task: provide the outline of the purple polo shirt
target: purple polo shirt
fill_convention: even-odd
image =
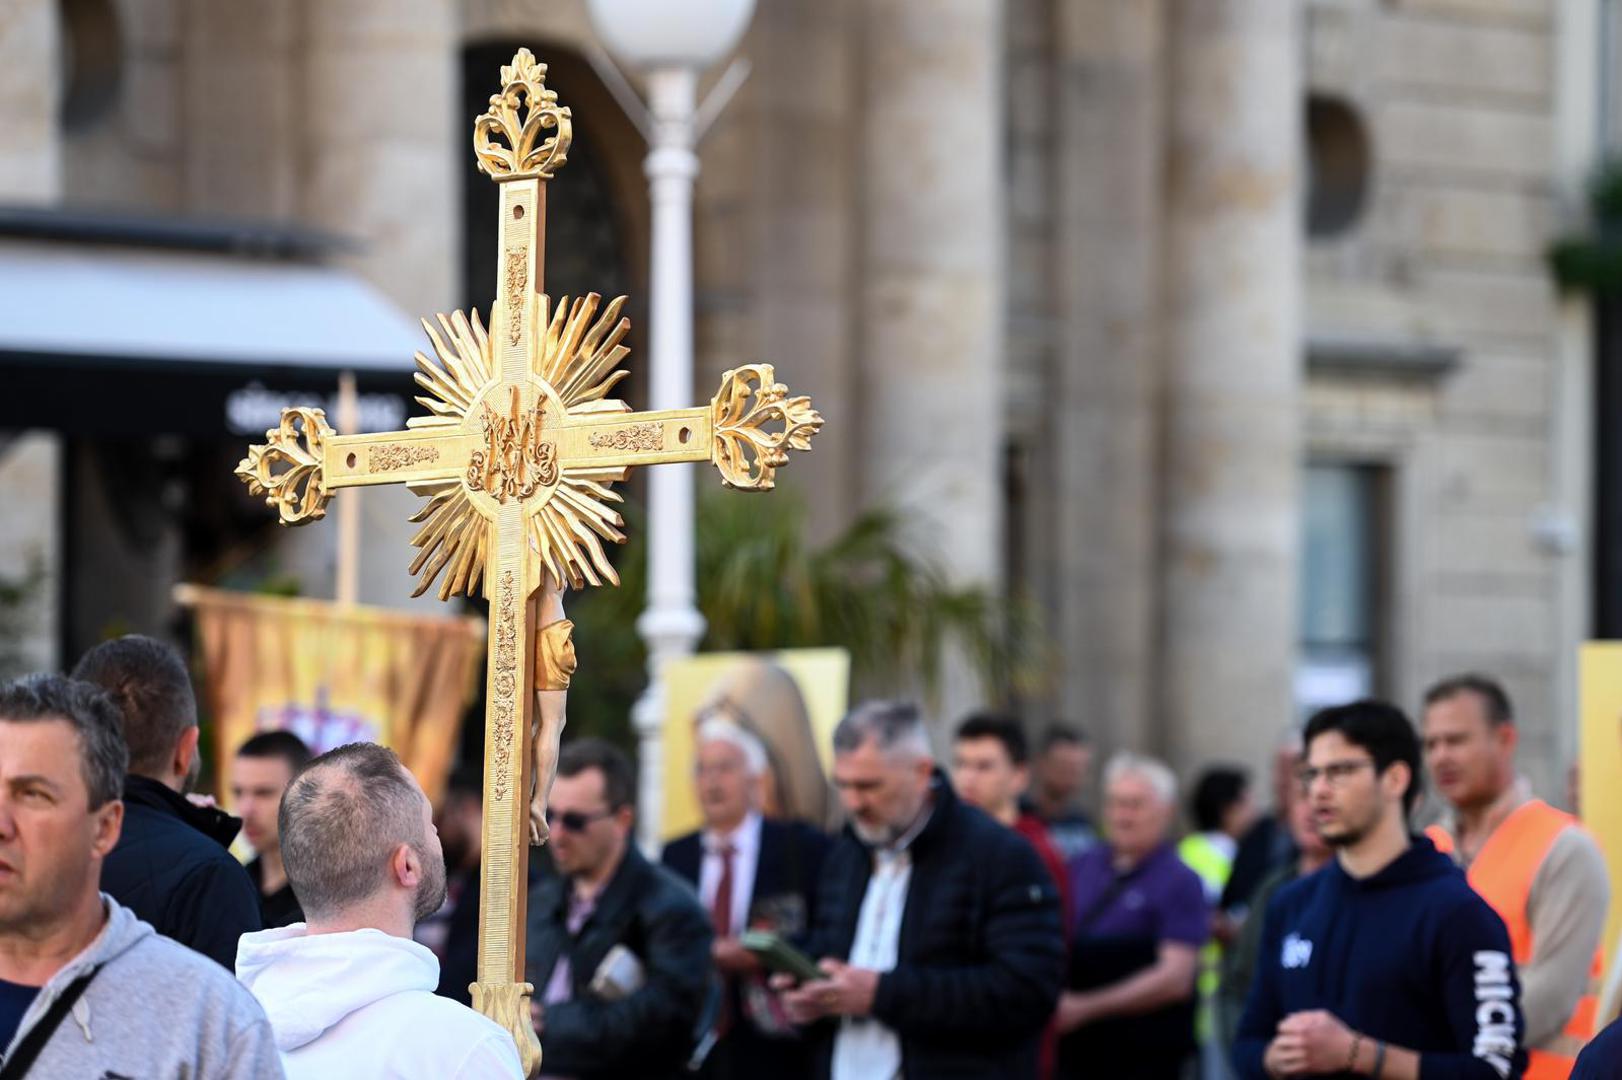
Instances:
[[[1108,844],[1100,843],[1082,853],[1070,863],[1072,909],[1078,922],[1073,927],[1073,938],[1146,938],[1181,942],[1196,947],[1202,946],[1210,934],[1210,911],[1199,876],[1179,859],[1171,845],[1163,845],[1121,876],[1112,866],[1113,851]]]

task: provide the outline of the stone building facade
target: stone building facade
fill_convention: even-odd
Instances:
[[[1181,766],[1218,757],[1259,763],[1309,703],[1367,690],[1413,705],[1428,680],[1468,667],[1503,676],[1522,709],[1528,773],[1553,797],[1574,748],[1574,647],[1587,633],[1592,341],[1584,305],[1556,297],[1541,259],[1551,236],[1572,223],[1607,120],[1609,0],[762,0],[740,49],[753,73],[702,144],[696,206],[698,394],[735,364],[769,359],[829,417],[816,454],[789,472],[825,534],[878,499],[910,506],[922,544],[957,577],[1039,599],[1061,661],[1050,691],[1024,703],[1033,723],[1065,717],[1113,745],[1158,750]],[[581,144],[579,249],[598,253],[552,280],[615,282],[645,294],[647,221],[638,136],[591,66],[598,47],[582,0],[236,0],[0,0],[0,199],[283,220],[356,237],[348,264],[413,316],[480,302],[468,256],[483,228],[468,197],[470,104],[495,75],[487,59],[523,43],[548,62]],[[51,470],[52,439],[37,435],[11,443],[0,484],[33,491]],[[367,514],[395,566],[402,502],[381,497]],[[379,575],[367,595],[391,601],[398,589]]]

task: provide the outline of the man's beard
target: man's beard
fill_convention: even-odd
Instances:
[[[868,826],[857,820],[853,819],[851,824],[859,839],[870,846],[883,847],[888,846],[898,839],[901,834],[901,828],[891,825],[884,825]]]
[[[447,895],[446,867],[444,861],[417,847],[417,853],[423,864],[424,877],[416,892],[414,910],[414,920],[419,922],[438,911],[443,905]]]
[[[1346,821],[1336,833],[1330,834],[1320,830],[1319,837],[1330,849],[1341,849],[1357,845],[1371,833],[1379,822],[1379,814],[1376,808],[1365,821]]]

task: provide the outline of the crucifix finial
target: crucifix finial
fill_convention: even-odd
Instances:
[[[509,65],[501,67],[502,90],[489,98],[490,108],[475,121],[474,146],[479,168],[497,182],[533,178],[550,179],[556,169],[565,163],[572,138],[571,110],[559,105],[556,92],[545,86],[546,65],[538,63],[527,48],[520,48]],[[543,132],[554,132],[543,140]]]

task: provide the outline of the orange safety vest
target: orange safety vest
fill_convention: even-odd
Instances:
[[[1467,878],[1472,887],[1499,915],[1506,924],[1516,965],[1523,966],[1531,960],[1535,945],[1526,909],[1534,878],[1557,837],[1567,828],[1579,825],[1575,818],[1534,798],[1513,811],[1492,833],[1468,869]],[[1567,1080],[1582,1047],[1594,1035],[1599,991],[1604,970],[1603,949],[1598,947],[1592,960],[1588,985],[1561,1033],[1538,1048],[1530,1048],[1524,1080]],[[1433,825],[1425,831],[1441,852],[1451,854],[1456,847],[1453,838],[1440,825]]]

